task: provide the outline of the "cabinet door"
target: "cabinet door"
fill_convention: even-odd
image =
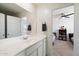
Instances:
[[[4,34],[5,30],[5,15],[0,13],[0,39],[6,38],[5,37],[5,32]]]
[[[46,56],[46,39],[44,39],[43,44],[43,56]]]
[[[46,54],[46,41],[45,38],[42,42],[44,43],[38,47],[38,56],[45,56]]]
[[[42,49],[41,51],[43,42],[41,41],[37,43],[26,49],[26,55],[29,56],[33,56],[34,55],[35,56],[42,55]],[[40,48],[40,46],[41,46],[41,47]],[[39,52],[38,53],[38,51],[39,51]]]
[[[20,25],[20,19],[16,17],[10,16],[8,14],[7,19],[7,35],[8,39],[10,37],[15,37],[20,35],[21,33],[21,27],[20,29],[21,25],[20,27],[21,23]]]
[[[44,52],[43,51],[43,46],[42,44],[39,48],[38,46],[38,56],[42,56]]]
[[[36,50],[32,52],[29,56],[38,56],[38,51]]]

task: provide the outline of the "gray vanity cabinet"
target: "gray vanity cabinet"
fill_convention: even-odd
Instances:
[[[46,52],[45,48],[46,50],[45,44],[45,40],[46,39],[42,40],[31,46],[27,48],[18,54],[16,55],[19,56],[45,56],[46,54],[45,50]]]

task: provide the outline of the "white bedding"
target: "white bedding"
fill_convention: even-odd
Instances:
[[[53,33],[52,35],[52,41],[54,42],[55,41],[55,37]]]

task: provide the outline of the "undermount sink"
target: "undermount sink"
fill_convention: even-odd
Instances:
[[[23,38],[24,40],[28,39],[28,36],[24,36]]]
[[[30,36],[31,35],[26,35],[22,36],[23,41],[24,40],[27,40]]]

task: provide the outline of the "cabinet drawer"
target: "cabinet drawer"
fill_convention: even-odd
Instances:
[[[34,52],[33,51],[37,50],[38,47],[44,43],[41,41],[37,43],[26,49],[26,55],[30,55]]]

